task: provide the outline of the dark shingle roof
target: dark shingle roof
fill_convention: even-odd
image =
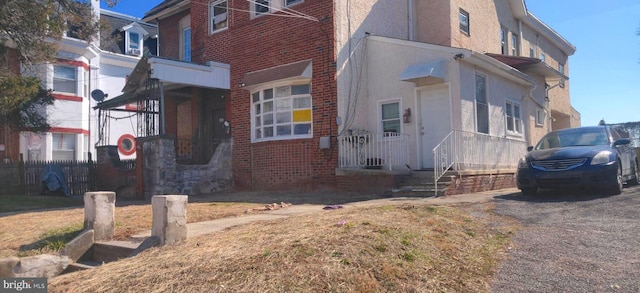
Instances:
[[[101,9],[101,19],[107,22],[111,27],[109,33],[112,36],[122,35],[122,28],[136,22],[141,27],[148,32],[148,35],[144,36],[144,41],[148,40],[149,38],[158,34],[158,29],[156,25],[147,23],[138,18],[123,14],[107,10]],[[100,48],[109,52],[122,53],[123,48],[119,48],[123,46],[122,40],[102,38]]]

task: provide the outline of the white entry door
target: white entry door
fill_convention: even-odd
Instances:
[[[449,94],[449,87],[445,85],[440,87],[431,88],[419,91],[420,117],[420,136],[422,163],[422,169],[428,169],[434,168],[433,148],[441,142],[451,130],[451,114]]]

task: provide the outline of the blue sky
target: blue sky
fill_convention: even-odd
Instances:
[[[596,125],[603,117],[607,123],[640,122],[640,37],[636,34],[640,26],[640,2],[636,0],[617,0],[613,1],[591,0],[527,0],[527,9],[577,47],[577,51],[569,60],[570,89],[572,105],[581,113],[582,125]],[[112,10],[141,18],[144,13],[162,1],[160,0],[121,0]]]

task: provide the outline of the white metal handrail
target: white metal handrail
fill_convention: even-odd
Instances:
[[[492,136],[486,134],[454,130],[447,135],[433,150],[434,162],[434,179],[436,192],[437,194],[437,183],[446,172],[452,168],[457,170],[513,169],[517,168],[518,161],[526,152],[527,144],[525,141],[502,137]]]
[[[360,168],[394,170],[405,169],[408,164],[408,135],[404,134],[390,133],[368,133],[352,135],[338,136],[339,154],[339,168]]]

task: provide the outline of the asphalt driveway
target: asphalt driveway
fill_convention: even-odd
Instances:
[[[513,238],[514,244],[508,252],[507,257],[492,287],[492,292],[640,292],[640,186],[626,188],[620,196],[605,196],[595,193],[560,191],[539,193],[535,198],[526,198],[519,193],[496,197],[496,213],[513,217],[519,220],[524,226]]]

